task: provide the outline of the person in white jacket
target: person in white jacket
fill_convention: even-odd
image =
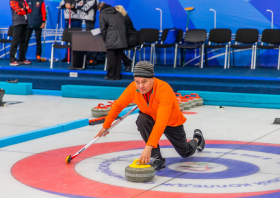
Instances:
[[[70,7],[71,9],[71,28],[81,28],[82,24],[80,16],[81,10],[76,8],[79,2],[78,0],[62,0],[59,5],[60,9],[64,9],[65,27],[66,28],[70,27],[69,26],[69,17]],[[62,59],[63,62],[66,62],[67,60],[68,54],[68,50],[66,50],[65,54],[65,58]],[[71,57],[71,53],[70,51],[70,55]]]
[[[90,30],[94,29],[96,20],[97,6],[99,2],[99,0],[81,0],[77,5],[77,9],[81,9],[80,16],[81,21],[85,20],[86,24],[86,30]]]
[[[78,8],[81,12],[80,13],[80,17],[81,21],[85,20],[86,26],[86,30],[89,31],[95,28],[96,16],[97,10],[97,6],[99,2],[99,0],[81,0],[77,5],[77,10]],[[96,65],[97,63],[96,59],[97,53],[98,52],[91,52],[87,54],[87,65]]]

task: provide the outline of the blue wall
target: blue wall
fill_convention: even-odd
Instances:
[[[113,5],[123,5],[126,9],[132,20],[136,29],[147,28],[155,28],[160,29],[160,11],[155,9],[159,7],[162,11],[162,29],[176,27],[185,30],[186,28],[187,14],[184,10],[185,7],[194,7],[194,10],[190,12],[190,20],[189,29],[200,28],[206,29],[208,33],[214,26],[214,12],[208,9],[215,9],[217,14],[216,21],[216,28],[230,28],[233,34],[240,28],[255,28],[259,30],[260,34],[263,30],[271,27],[271,13],[266,11],[269,9],[274,12],[274,29],[278,29],[280,25],[280,12],[278,12],[280,5],[280,0],[192,0],[143,0],[139,1],[125,0],[108,0],[104,2]],[[49,59],[51,45],[54,40],[54,30],[56,26],[58,11],[57,7],[60,0],[45,0],[46,5],[49,6],[49,11],[47,27],[48,30],[47,35],[46,51],[45,56]],[[8,0],[5,0],[0,7],[0,28],[7,28],[11,23],[11,12]],[[276,50],[269,50],[271,51],[261,50],[262,56],[261,61],[267,66],[276,66],[277,58],[277,54]],[[235,55],[237,65],[250,65],[250,60],[251,50],[237,52]],[[210,59],[210,63],[216,65],[223,65],[224,50],[218,50],[209,53]],[[30,47],[27,54],[27,58],[31,59],[35,59],[35,38],[30,40]],[[192,51],[186,55],[187,61],[192,65],[198,63],[198,58],[195,58],[195,53]],[[166,64],[173,64],[174,49],[170,49],[166,51]],[[65,24],[63,19],[63,24],[59,23],[59,28]],[[149,57],[148,50],[146,50],[146,58]],[[0,50],[0,56],[3,56],[3,50]],[[100,24],[97,19],[96,28]],[[265,62],[268,57],[271,60]],[[62,51],[62,56],[65,54]]]

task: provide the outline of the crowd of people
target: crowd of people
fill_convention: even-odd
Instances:
[[[99,0],[62,0],[59,5],[60,9],[64,9],[65,27],[68,28],[81,28],[83,20],[85,22],[87,31],[91,30],[95,28],[96,17],[97,9],[100,13],[99,18],[99,23],[102,36],[106,45],[107,52],[108,68],[107,74],[105,78],[107,80],[117,80],[121,79],[121,61],[123,61],[127,72],[131,70],[131,61],[123,52],[126,48],[136,46],[137,42],[136,31],[130,18],[123,6],[120,5],[113,7],[103,2],[99,2]],[[42,31],[45,27],[46,17],[46,10],[44,0],[10,0],[10,4],[12,13],[13,29],[13,37],[10,49],[10,66],[26,65],[33,64],[25,58],[28,47],[28,44],[34,29],[36,38],[36,61],[42,61],[41,55],[42,51],[41,39]],[[90,63],[96,63],[96,52],[87,55],[87,57],[90,61]],[[61,60],[66,62],[68,59],[68,50],[66,50],[65,57]],[[19,46],[19,53],[18,60],[16,57],[17,49]],[[68,24],[70,20],[72,24]]]

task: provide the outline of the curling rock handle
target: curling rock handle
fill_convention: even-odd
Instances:
[[[126,167],[125,172],[125,176],[127,179],[128,180],[134,182],[144,182],[151,181],[155,176],[155,168],[150,165],[145,165],[139,164],[138,159],[136,159],[131,165]]]

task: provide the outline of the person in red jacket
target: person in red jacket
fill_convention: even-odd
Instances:
[[[10,0],[10,4],[12,13],[13,37],[10,48],[10,65],[13,66],[17,66],[20,64],[31,64],[31,62],[27,60],[24,60],[25,56],[26,35],[27,29],[27,14],[32,12],[30,11],[32,11],[29,6],[26,2],[25,0]],[[15,55],[17,51],[18,44],[19,46],[19,63],[17,60],[15,56]]]
[[[46,12],[44,0],[26,0],[26,1],[31,8],[32,10],[33,11],[29,14],[27,14],[28,19],[27,36],[27,42],[25,48],[25,53],[26,53],[28,48],[28,44],[30,40],[33,30],[35,31],[36,39],[36,58],[38,62],[41,62],[41,56],[42,48],[41,41],[42,29],[45,28],[46,14]],[[25,57],[24,60],[26,60]]]
[[[154,77],[154,67],[149,61],[140,61],[135,65],[134,72],[134,82],[132,82],[115,102],[106,118],[102,128],[96,136],[101,136],[111,125],[120,112],[133,101],[137,104],[140,111],[140,114],[136,120],[136,124],[141,135],[146,144],[146,146],[138,160],[143,163],[150,163],[150,157],[154,158],[151,164],[156,170],[165,168],[166,159],[161,156],[160,149],[158,142],[163,133],[171,143],[179,155],[184,158],[188,157],[194,154],[196,150],[203,151],[205,146],[205,142],[201,130],[195,129],[193,136],[193,139],[187,142],[186,135],[183,124],[185,123],[186,119],[180,110],[178,102],[174,92],[169,84]]]

